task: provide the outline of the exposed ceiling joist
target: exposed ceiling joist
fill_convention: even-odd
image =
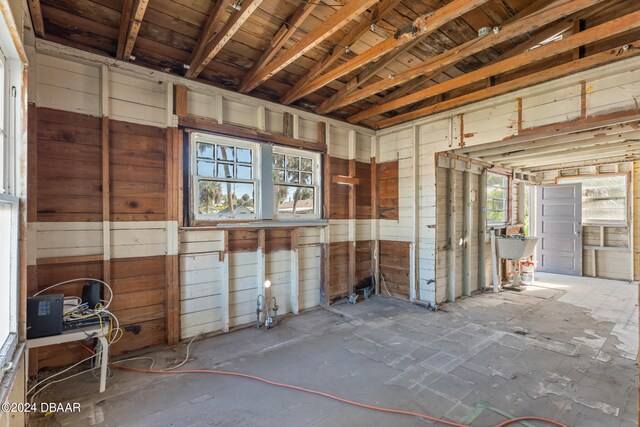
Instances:
[[[423,100],[488,78],[521,68],[526,65],[554,57],[564,52],[568,52],[578,47],[633,30],[640,27],[640,11],[639,11],[589,29],[561,40],[534,49],[458,77],[426,89],[421,90],[398,99],[367,109],[348,118],[350,122],[357,123],[367,118],[385,113]]]
[[[541,153],[548,149],[559,148],[583,141],[588,140],[594,140],[597,138],[610,137],[618,135],[627,135],[636,131],[638,126],[627,124],[620,124],[618,125],[608,126],[594,130],[579,131],[555,136],[535,138],[536,139],[523,142],[515,143],[510,140],[503,140],[498,144],[494,143],[490,143],[493,147],[485,149],[481,148],[488,143],[481,146],[474,146],[479,150],[471,152],[474,157],[496,160],[512,155],[516,156],[523,152],[530,153]]]
[[[121,17],[116,55],[118,59],[125,60],[129,59],[133,50],[144,15],[148,6],[149,0],[125,0],[121,14]]]
[[[263,0],[250,0],[242,5],[241,11],[235,10],[221,29],[214,35],[210,38],[204,40],[204,46],[200,55],[192,60],[185,75],[189,78],[196,78],[209,63],[229,41],[260,5]]]
[[[636,155],[640,154],[640,143],[634,142],[618,141],[617,143],[588,148],[575,149],[564,153],[547,156],[541,156],[535,159],[530,159],[521,161],[507,162],[495,162],[503,166],[516,169],[521,169],[545,166],[556,163],[570,161],[574,162],[581,161],[587,161],[597,159],[602,160],[609,157],[618,157],[628,155]]]
[[[312,49],[377,2],[377,0],[351,0],[344,6],[338,10],[303,38],[293,47],[282,53],[256,74],[251,81],[245,85],[245,92],[249,92],[296,60],[308,51]]]
[[[530,159],[537,159],[560,153],[569,155],[572,151],[571,150],[606,146],[630,140],[635,140],[640,142],[640,133],[636,131],[634,132],[620,133],[612,135],[606,135],[583,139],[569,143],[560,144],[546,147],[539,147],[531,149],[527,149],[523,147],[515,147],[519,151],[512,151],[500,155],[488,156],[479,156],[484,160],[499,163],[505,165],[510,164],[520,164]]]
[[[40,0],[28,0],[28,4],[31,16],[34,31],[36,35],[43,38],[45,37],[43,16],[42,11]]]
[[[345,54],[345,47],[351,46],[370,30],[371,25],[374,25],[388,13],[392,11],[399,4],[401,0],[384,0],[378,5],[376,5],[369,15],[368,19],[362,19],[355,29],[348,32],[333,48],[332,52],[316,63],[310,71],[297,81],[295,85],[279,100],[284,105],[292,103],[304,95],[298,95],[308,83],[326,70]]]
[[[573,161],[570,159],[566,159],[559,163],[556,163],[540,166],[522,168],[523,171],[534,173],[562,169],[567,169],[571,168],[595,166],[607,164],[620,163],[638,161],[640,160],[640,155],[622,155],[624,156],[610,157],[588,161]]]
[[[446,51],[441,54],[429,59],[406,71],[395,76],[391,79],[384,79],[360,89],[351,92],[342,96],[337,96],[340,92],[324,102],[316,111],[325,114],[404,83],[421,76],[427,75],[434,76],[459,62],[495,45],[543,27],[557,20],[598,3],[601,0],[559,0],[543,9],[503,26],[498,33],[492,32],[484,36],[469,41],[451,50]],[[522,53],[529,46],[527,41],[518,53]]]
[[[303,2],[294,13],[289,18],[286,23],[282,25],[278,32],[275,36],[271,43],[254,64],[245,77],[239,88],[239,92],[247,92],[249,87],[252,85],[256,76],[280,51],[288,40],[293,36],[300,26],[312,12],[319,3],[315,3]]]
[[[203,28],[196,46],[193,51],[188,64],[190,64],[195,60],[202,56],[204,49],[213,36],[219,32],[223,24],[221,18],[226,9],[230,6],[232,0],[218,0],[210,7],[209,16]]]
[[[468,94],[464,95],[387,119],[381,120],[376,123],[376,128],[383,128],[443,111],[448,110],[524,88],[588,69],[631,57],[639,55],[640,50],[634,49],[624,50],[625,45],[571,62],[537,72],[533,75],[526,76]],[[632,45],[640,47],[640,41],[635,41]]]
[[[315,91],[334,80],[343,76],[395,50],[399,50],[404,46],[435,31],[443,25],[487,2],[489,0],[454,0],[454,1],[436,10],[433,14],[421,16],[408,25],[398,30],[397,34],[372,47],[354,58],[338,66],[305,85],[296,95],[300,97]],[[352,86],[358,82],[350,83]]]

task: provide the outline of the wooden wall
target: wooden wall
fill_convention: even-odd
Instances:
[[[109,281],[115,291],[111,309],[118,317],[125,334],[112,350],[115,354],[166,342],[167,281],[166,274],[166,131],[160,128],[112,120],[108,120],[109,190],[106,223],[103,202],[102,120],[88,115],[32,106],[30,110],[35,127],[30,143],[36,146],[34,161],[36,167],[31,169],[32,191],[29,197],[38,200],[29,226],[35,231],[36,252],[30,270],[31,293],[55,283],[80,277],[92,277]],[[43,368],[67,365],[70,356],[52,346],[38,350],[38,362],[32,365]],[[50,291],[74,295],[81,295],[81,283]],[[105,261],[104,226],[108,226],[110,260]],[[83,350],[76,350],[73,357],[82,358]]]
[[[379,244],[379,254],[380,258],[379,265],[380,273],[382,284],[381,288],[383,293],[389,293],[395,297],[408,300],[410,298],[409,275],[410,268],[409,247],[409,242],[399,242],[382,240]]]

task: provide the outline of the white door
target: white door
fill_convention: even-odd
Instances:
[[[579,276],[582,276],[582,184],[561,184],[559,185],[546,185],[538,188],[537,199],[536,232],[540,239],[537,246],[537,270],[547,272]]]

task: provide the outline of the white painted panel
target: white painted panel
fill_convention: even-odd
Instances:
[[[279,134],[283,133],[283,122],[284,114],[280,112],[276,112],[268,109],[265,112],[265,119],[266,131],[275,133]]]
[[[224,103],[224,122],[252,128],[258,128],[258,110],[256,105],[243,104],[238,102],[226,100],[225,98]]]
[[[110,102],[109,106],[110,110],[110,117],[114,119],[155,126],[166,127],[166,114],[165,110],[166,98],[166,85],[144,79],[134,77],[116,72],[109,73],[110,78],[109,91]]]
[[[330,126],[330,143],[328,149],[328,154],[333,157],[344,159],[349,159],[349,130],[335,126]]]
[[[299,138],[304,140],[311,141],[317,141],[317,121],[303,118],[299,118]]]
[[[214,112],[214,97],[206,94],[204,94],[189,90],[187,96],[187,110],[189,114],[197,116],[202,117],[213,119],[215,117]]]

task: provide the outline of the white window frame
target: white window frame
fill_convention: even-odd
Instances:
[[[7,313],[0,312],[0,322],[8,322],[9,327],[6,336],[0,336],[0,383],[5,373],[5,368],[13,358],[13,354],[17,346],[18,340],[17,330],[18,326],[18,242],[19,216],[19,198],[4,194],[0,194],[0,205],[9,206],[11,211],[10,230],[10,241],[0,240],[0,245],[8,245],[9,258],[4,260],[9,262],[9,268],[7,272],[4,268],[0,272],[0,296],[7,304]]]
[[[254,220],[261,217],[261,164],[262,162],[259,144],[238,139],[230,138],[218,135],[206,133],[195,132],[190,135],[192,198],[191,202],[193,215],[195,220],[218,221],[223,221]],[[215,178],[197,175],[197,142],[223,145],[241,148],[251,149],[253,158],[252,167],[252,179],[248,180],[231,178],[232,179],[220,178]],[[203,214],[199,212],[199,181],[235,182],[246,183],[250,183],[254,185],[254,214],[250,215],[246,214],[234,214],[230,213],[220,214]]]
[[[558,177],[556,181],[558,184],[563,183],[582,183],[582,198],[583,214],[582,212],[583,225],[603,225],[628,226],[630,218],[630,196],[629,191],[630,177],[629,173],[624,172],[620,173],[609,173]],[[624,194],[625,216],[625,220],[603,219],[590,219],[586,217],[584,213],[585,200],[584,191],[589,186],[584,183],[589,181],[587,180],[607,177],[609,176],[619,176],[624,178],[625,182],[624,186],[626,190]],[[602,198],[604,199],[623,198],[621,197],[613,197],[611,198]]]
[[[487,206],[486,210],[487,224],[490,226],[503,226],[508,224],[509,220],[509,196],[511,189],[509,183],[509,177],[503,174],[492,172],[487,172],[488,175],[487,180],[487,187],[486,191],[487,195]],[[504,221],[491,221],[489,217],[490,217],[489,212],[492,211],[498,212],[497,210],[493,210],[489,209],[488,204],[489,200],[493,200],[489,196],[489,188],[503,188],[495,186],[489,184],[489,177],[492,175],[500,177],[505,178],[506,184],[504,190],[503,208],[502,212],[504,212]]]
[[[278,146],[273,148],[273,154],[285,154],[303,157],[312,159],[313,165],[312,169],[313,177],[313,181],[311,185],[299,184],[289,184],[285,182],[282,183],[274,181],[273,185],[274,203],[274,212],[273,214],[275,219],[292,219],[301,220],[310,219],[317,220],[321,218],[321,166],[321,162],[320,153],[311,151]],[[314,188],[314,215],[304,214],[282,213],[278,213],[278,204],[275,198],[277,193],[276,188],[278,184],[310,188]],[[272,171],[275,169],[272,162]]]

